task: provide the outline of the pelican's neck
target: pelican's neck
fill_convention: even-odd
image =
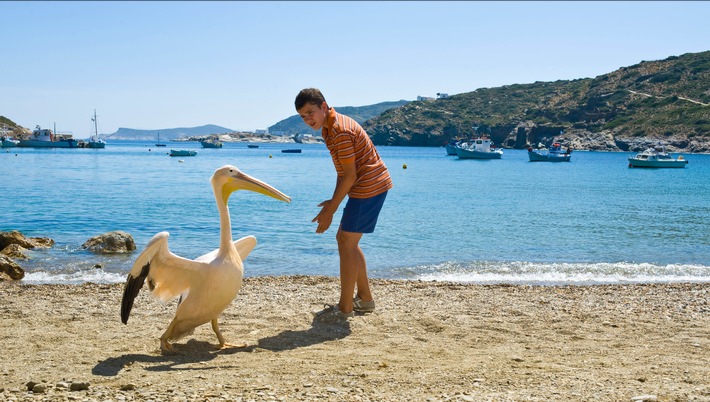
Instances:
[[[220,252],[228,250],[233,247],[229,209],[220,189],[215,189],[215,196],[220,218]]]

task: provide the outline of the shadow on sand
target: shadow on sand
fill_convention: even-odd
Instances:
[[[190,370],[204,370],[210,368],[203,366],[197,368],[180,366],[203,362],[209,362],[221,355],[228,355],[246,352],[252,352],[259,348],[275,352],[291,350],[333,340],[343,339],[351,333],[350,326],[348,322],[334,324],[321,322],[314,319],[309,330],[295,331],[286,330],[277,335],[259,339],[256,345],[252,345],[242,348],[235,348],[217,349],[216,345],[192,339],[184,344],[177,343],[173,344],[173,352],[165,354],[128,354],[117,357],[111,357],[99,362],[92,370],[92,374],[99,376],[116,376],[123,368],[131,366],[138,362],[147,365],[144,370],[151,371]],[[226,368],[222,364],[220,368]]]

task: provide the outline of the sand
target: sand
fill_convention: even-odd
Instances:
[[[121,324],[119,315],[123,284],[35,285],[8,282],[0,283],[0,401],[231,401],[292,400],[373,401],[620,401],[643,400],[674,401],[710,401],[710,284],[551,286],[469,285],[435,282],[373,280],[378,310],[371,314],[356,316],[343,325],[314,322],[311,311],[318,310],[324,302],[336,302],[339,278],[295,276],[247,278],[240,294],[219,319],[227,342],[247,342],[247,348],[217,350],[217,339],[207,324],[175,344],[175,354],[161,354],[158,340],[173,315],[177,301],[162,304],[143,291],[138,297],[128,325]]]

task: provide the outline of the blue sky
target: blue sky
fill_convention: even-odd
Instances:
[[[593,2],[566,1],[432,2],[423,1],[369,2],[227,2],[102,2],[1,2],[0,7],[0,114],[27,128],[41,126],[74,133],[75,138],[88,138],[92,125],[90,117],[96,108],[100,133],[114,133],[119,127],[158,129],[216,124],[240,131],[265,128],[294,114],[293,101],[300,88],[320,87],[331,106],[357,106],[445,93],[454,94],[503,85],[593,77],[646,60],[659,60],[673,55],[710,50],[710,2],[617,1]]]

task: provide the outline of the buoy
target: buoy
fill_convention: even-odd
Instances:
[[[403,169],[407,169],[407,165],[405,164],[403,164]]]
[[[269,158],[272,158],[272,155],[270,153]]]

